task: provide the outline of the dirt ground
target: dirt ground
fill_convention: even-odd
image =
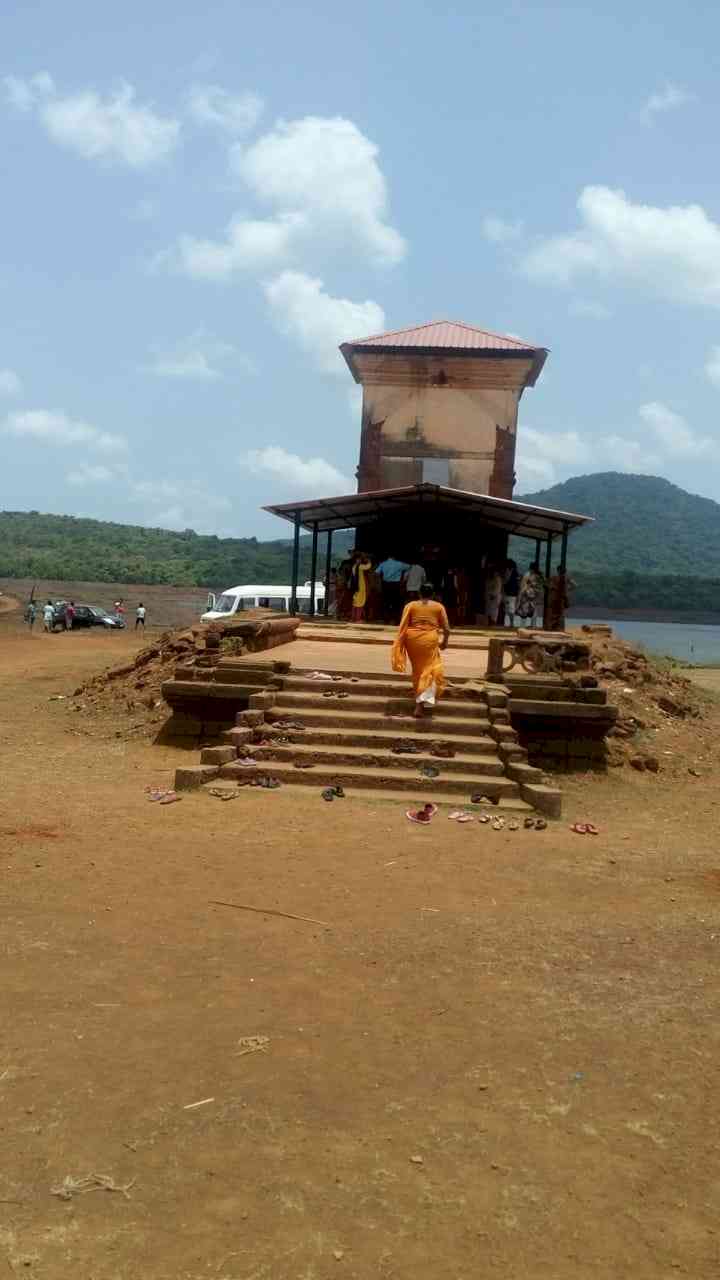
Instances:
[[[720,879],[717,709],[705,713],[700,776],[636,773],[628,768],[567,781],[565,818],[544,832],[498,832],[437,817],[428,828],[412,827],[394,805],[323,801],[312,790],[245,791],[230,805],[200,794],[164,808],[146,801],[145,786],[168,781],[182,752],[141,741],[85,736],[56,697],[143,644],[131,634],[27,635],[16,615],[0,617],[2,939],[4,984],[0,1078],[0,1247],[8,1273],[52,1280],[324,1280],[328,1277],[393,1280],[566,1280],[718,1276],[720,1188],[717,1106]],[[64,1180],[96,1174],[128,1189],[60,1197]],[[295,913],[316,923],[213,905],[218,900]],[[602,829],[598,838],[574,836],[568,824],[587,817]]]

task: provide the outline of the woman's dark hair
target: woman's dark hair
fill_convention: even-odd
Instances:
[[[428,582],[424,582],[421,587],[420,592],[420,596],[423,598],[429,598],[433,596],[435,592],[434,584]]]

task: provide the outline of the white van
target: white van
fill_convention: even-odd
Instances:
[[[291,586],[265,585],[252,584],[229,588],[218,597],[211,593],[208,595],[207,610],[201,617],[201,621],[206,622],[223,619],[235,614],[258,608],[265,608],[280,612],[289,612],[292,590]],[[311,583],[307,582],[297,588],[297,609],[300,614],[308,614],[310,605]],[[317,613],[322,613],[324,608],[325,587],[323,583],[316,583],[315,592],[315,607]]]

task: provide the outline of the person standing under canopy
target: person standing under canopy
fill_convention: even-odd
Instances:
[[[412,679],[416,705],[413,713],[416,719],[431,713],[437,697],[441,696],[446,682],[441,654],[448,646],[450,630],[447,614],[444,606],[433,599],[434,589],[429,583],[423,583],[418,600],[409,602],[405,607],[391,654],[391,665],[394,672],[405,673],[406,659],[410,659],[412,670]]]
[[[362,622],[365,617],[365,612],[368,596],[368,575],[372,569],[372,561],[364,552],[356,551],[354,555],[351,579],[352,591],[352,622]]]
[[[409,568],[408,564],[401,562],[390,556],[379,564],[376,571],[382,582],[383,621],[395,623],[399,619],[403,601],[403,582]]]

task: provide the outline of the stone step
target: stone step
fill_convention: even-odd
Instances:
[[[432,789],[425,788],[417,796],[417,805],[429,802],[437,804],[439,809],[436,822],[444,817],[447,822],[447,814],[455,808],[463,808],[477,816],[482,812],[488,812],[492,817],[501,816],[538,816],[537,811],[519,797],[500,798],[498,803],[488,807],[472,806],[469,801],[461,804],[456,799],[445,794],[434,794]],[[389,787],[378,790],[368,787],[356,788],[351,786],[344,788],[347,798],[361,800],[365,803],[383,803],[400,805],[403,811],[415,806],[410,804],[408,792],[395,790]],[[478,824],[480,831],[491,830],[488,824]],[[398,856],[397,849],[390,848],[390,855]]]
[[[300,674],[290,673],[282,678],[285,691],[294,693],[323,694],[326,690],[347,692],[355,696],[370,696],[394,699],[411,696],[408,676],[371,675],[370,673],[352,678],[345,676],[338,680],[326,681],[317,681]],[[451,699],[454,703],[459,700],[483,707],[485,703],[481,699],[452,697],[447,694],[442,699],[443,704]],[[462,685],[452,682],[453,691],[462,689]]]
[[[284,689],[276,694],[274,709],[285,709],[289,712],[295,709],[315,710],[316,707],[335,706],[340,711],[356,711],[374,715],[380,720],[387,714],[404,713],[412,710],[415,704],[411,696],[395,696],[391,698],[370,696],[352,693],[345,699],[325,698],[322,691],[312,694]],[[478,719],[487,722],[487,709],[483,704],[469,700],[443,699],[435,711],[444,718]]]
[[[439,734],[415,735],[414,729],[407,731],[402,729],[394,730],[377,729],[361,731],[340,727],[309,729],[302,733],[296,733],[294,739],[292,730],[286,732],[293,741],[322,745],[336,745],[383,750],[390,750],[396,741],[412,741],[417,743],[424,752],[429,752],[432,742],[450,741]],[[451,744],[455,751],[468,755],[484,755],[491,756],[498,753],[497,743],[491,737],[479,736],[475,737],[453,734]],[[270,739],[276,734],[283,734],[282,730],[277,729],[271,724],[267,724],[259,730]],[[222,736],[229,742],[235,741],[230,735],[236,731],[231,730]],[[440,758],[434,758],[436,763]]]
[[[422,799],[428,797],[424,794],[454,796],[468,803],[472,794],[480,793],[489,797],[517,798],[521,794],[518,784],[502,776],[475,774],[455,774],[435,779],[423,779],[411,774],[405,775],[399,770],[393,770],[391,775],[382,767],[373,768],[354,764],[319,764],[309,769],[296,769],[289,760],[271,760],[264,766],[259,764],[257,772],[268,774],[290,784],[323,787],[337,785],[364,789],[368,787],[381,791],[388,786]],[[237,762],[220,766],[219,777],[226,779],[247,778],[249,773],[247,766]]]
[[[444,714],[417,720],[409,714],[392,718],[374,711],[366,712],[346,708],[346,704],[341,703],[330,710],[320,706],[310,709],[304,706],[274,706],[267,715],[269,722],[289,719],[302,724],[309,728],[343,728],[355,731],[374,730],[381,727],[402,737],[411,734],[420,734],[443,739],[457,735],[465,737],[487,737],[491,726],[487,719],[446,718]]]
[[[509,705],[512,716],[534,716],[543,718],[564,719],[571,718],[580,721],[602,721],[613,722],[617,717],[617,708],[608,704],[600,705],[575,701],[547,700],[540,701],[512,696]]]
[[[403,771],[417,778],[421,767],[429,765],[438,769],[441,779],[455,773],[465,776],[500,777],[505,775],[504,765],[497,755],[473,755],[459,754],[451,759],[437,759],[426,752],[421,755],[392,754],[386,747],[377,749],[340,744],[324,746],[304,741],[300,743],[252,747],[252,759],[278,761],[311,760],[321,765],[354,768],[359,765],[386,771]],[[532,777],[528,777],[527,781],[540,781],[541,770],[531,770]],[[206,763],[205,758],[201,754],[201,763]],[[223,748],[214,748],[215,753]]]

